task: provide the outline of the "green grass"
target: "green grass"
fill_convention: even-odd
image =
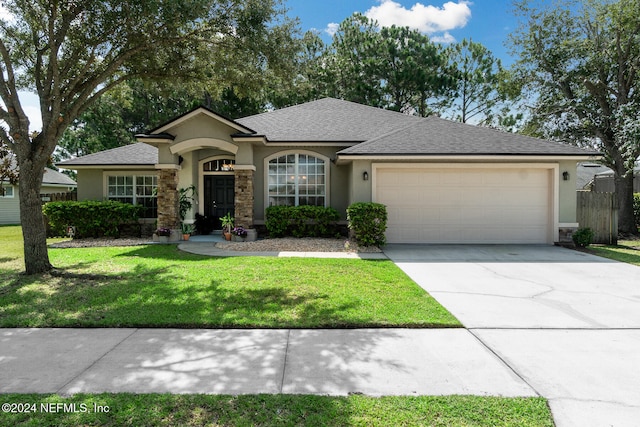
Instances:
[[[341,397],[298,395],[247,395],[239,396],[217,395],[143,395],[119,394],[77,395],[67,398],[54,395],[34,395],[13,394],[0,396],[0,403],[22,403],[35,404],[38,412],[20,414],[0,413],[0,425],[25,426],[55,425],[59,427],[85,425],[139,426],[304,426],[415,426],[501,426],[538,427],[555,425],[545,399],[540,398],[502,398],[466,396],[422,397],[389,397],[375,398],[356,395]],[[76,404],[76,410],[82,411],[84,404],[87,412],[64,412],[64,408],[55,403]],[[60,408],[58,413],[42,413],[41,404],[47,407]],[[109,413],[94,413],[94,404],[109,409]]]
[[[182,252],[173,245],[150,245],[148,246],[68,249],[49,249],[51,262],[62,271],[52,275],[25,276],[17,273],[16,260],[21,257],[16,253],[0,260],[0,327],[134,327],[297,328],[406,327],[461,327],[456,319],[390,261],[374,260],[249,257],[217,258],[199,256]],[[0,241],[9,240],[9,227],[2,227]]]
[[[595,246],[588,246],[587,251],[593,254],[618,261],[640,266],[640,240],[630,240],[626,241],[619,241],[617,245]]]

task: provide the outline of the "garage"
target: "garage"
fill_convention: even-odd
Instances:
[[[553,165],[458,165],[374,164],[373,191],[374,202],[386,204],[388,214],[388,228],[386,234],[388,243],[431,243],[504,244],[508,243],[529,244],[553,244]]]

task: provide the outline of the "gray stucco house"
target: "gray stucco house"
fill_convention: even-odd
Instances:
[[[152,191],[157,186],[157,218],[159,226],[177,227],[177,189],[196,185],[199,199],[186,221],[193,221],[195,213],[216,217],[232,211],[239,226],[252,227],[264,223],[266,206],[284,204],[291,205],[308,204],[334,207],[344,214],[348,204],[359,201],[372,201],[386,204],[389,216],[387,242],[420,243],[512,243],[553,244],[576,227],[576,162],[599,159],[599,153],[552,142],[446,120],[436,117],[422,118],[329,98],[231,121],[201,106],[136,138],[139,143],[62,162],[58,166],[78,170],[78,199],[114,199],[143,204],[148,207],[148,216],[156,217],[156,206]]]
[[[0,224],[20,224],[20,219],[19,189],[17,185],[12,185],[8,182],[2,182],[0,186]],[[75,181],[68,176],[50,168],[46,168],[43,177],[43,182],[40,190],[40,194],[63,193],[67,193],[75,190],[77,186]]]

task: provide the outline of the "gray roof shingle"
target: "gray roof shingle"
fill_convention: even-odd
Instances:
[[[136,143],[107,150],[68,160],[57,163],[60,167],[75,166],[112,165],[154,165],[158,163],[158,152],[157,148],[145,143]]]
[[[599,153],[572,146],[507,132],[447,120],[432,116],[418,121],[402,128],[340,151],[338,155],[583,155],[598,155]]]
[[[324,98],[319,100],[235,120],[239,123],[254,130],[261,135],[265,135],[269,141],[362,142],[404,127],[411,123],[418,123],[421,118],[332,98]]]
[[[71,178],[67,175],[49,168],[46,168],[44,173],[43,180],[43,185],[56,185],[73,186],[77,186],[77,183]]]

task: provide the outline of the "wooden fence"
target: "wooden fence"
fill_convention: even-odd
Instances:
[[[577,220],[581,228],[588,227],[592,229],[594,233],[593,243],[610,244],[617,244],[618,234],[618,213],[616,197],[614,193],[600,193],[589,191],[577,191]]]
[[[77,201],[77,192],[64,192],[62,193],[45,193],[40,195],[43,204],[50,201]]]

